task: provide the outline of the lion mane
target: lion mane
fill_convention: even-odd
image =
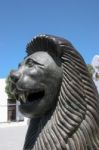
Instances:
[[[25,150],[31,149],[36,150],[99,150],[99,97],[95,86],[88,72],[88,70],[84,61],[82,57],[69,41],[65,40],[65,39],[54,36],[48,35],[40,35],[36,37],[27,45],[27,54],[28,56],[37,51],[46,51],[53,57],[56,62],[60,61],[61,62],[61,66],[63,70],[62,84],[61,85],[56,106],[54,111],[53,112],[49,112],[49,115],[42,116],[42,118],[32,119],[31,118],[30,123],[25,140],[24,149]]]

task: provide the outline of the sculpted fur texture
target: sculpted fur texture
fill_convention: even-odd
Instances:
[[[24,145],[24,150],[99,150],[99,97],[97,91],[91,78],[89,74],[85,63],[83,59],[79,53],[75,49],[70,42],[62,38],[57,37],[48,35],[39,35],[30,42],[27,46],[27,56],[19,66],[18,70],[14,71],[11,71],[10,75],[11,81],[10,85],[13,87],[11,91],[21,103],[19,108],[22,113],[28,117],[31,118]]]

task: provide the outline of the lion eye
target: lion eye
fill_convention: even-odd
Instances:
[[[27,66],[29,67],[33,67],[34,65],[34,63],[32,59],[28,59],[26,63]]]

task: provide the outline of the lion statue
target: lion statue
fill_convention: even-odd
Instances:
[[[25,116],[30,118],[30,122],[26,136],[23,150],[99,150],[99,96],[95,86],[90,76],[86,65],[82,57],[76,50],[69,41],[55,36],[47,35],[39,35],[32,40],[27,46],[27,55],[24,59],[19,65],[18,70],[12,70],[9,75],[10,79],[10,89],[13,94],[20,103],[19,109]]]

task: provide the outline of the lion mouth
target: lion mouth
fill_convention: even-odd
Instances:
[[[37,92],[38,91],[34,92],[29,92],[31,93],[26,92],[19,95],[19,99],[21,103],[21,104],[28,103],[26,102],[32,103],[36,101],[40,100],[44,97],[45,93],[44,90],[39,91]]]

